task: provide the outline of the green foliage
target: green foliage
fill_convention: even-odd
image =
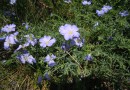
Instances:
[[[2,85],[6,83],[3,80],[8,81],[10,77],[14,77],[10,74],[15,71],[17,72],[14,78],[16,83],[18,79],[17,85],[22,84],[19,88],[25,85],[30,80],[31,85],[29,86],[35,89],[37,88],[37,79],[40,75],[44,78],[45,73],[48,73],[51,79],[50,81],[46,81],[46,86],[52,88],[53,88],[53,84],[56,89],[59,90],[63,89],[69,82],[70,86],[73,83],[72,88],[78,90],[82,88],[82,90],[91,89],[101,90],[101,88],[105,89],[111,88],[117,90],[129,89],[128,84],[130,83],[129,79],[130,79],[130,35],[130,16],[125,17],[121,17],[118,12],[125,10],[130,11],[129,5],[130,1],[128,0],[98,0],[92,0],[92,4],[90,5],[83,6],[81,0],[73,0],[72,3],[67,4],[61,0],[17,0],[16,4],[11,5],[6,1],[2,1],[3,5],[0,4],[0,26],[2,27],[7,24],[11,23],[15,23],[17,26],[17,30],[19,33],[18,40],[24,39],[20,43],[24,43],[25,41],[23,36],[32,33],[38,40],[45,35],[48,35],[56,38],[56,43],[51,47],[43,48],[39,46],[39,42],[37,45],[24,48],[24,50],[28,50],[31,55],[37,60],[37,63],[33,65],[26,64],[22,64],[16,58],[21,52],[14,53],[14,51],[19,45],[12,46],[11,50],[7,51],[3,49],[3,43],[5,42],[0,42],[0,55],[1,53],[0,60],[1,61],[0,68],[1,66],[0,74],[0,78],[2,78],[9,72],[7,76],[9,76],[4,78],[5,79],[0,79],[0,81],[2,80]],[[62,43],[65,42],[64,38],[60,35],[59,30],[60,26],[67,23],[74,24],[78,26],[81,37],[85,39],[84,45],[81,48],[74,46],[68,51],[63,51],[61,48]],[[53,67],[49,67],[44,61],[45,57],[49,54],[53,54],[57,57],[55,61],[57,65]],[[100,10],[104,4],[112,6],[112,10],[111,10],[100,18],[96,13],[96,9]],[[28,22],[30,26],[29,30],[25,30],[25,27],[21,25],[24,22]],[[10,11],[12,14],[14,11],[15,15],[13,16],[8,16],[4,15],[4,11]],[[91,53],[93,60],[89,61],[85,60],[85,56]],[[94,26],[97,21],[99,24],[98,26]],[[93,84],[93,83],[99,81],[99,84]],[[3,60],[7,61],[3,63]],[[94,87],[88,87],[92,85]],[[28,77],[24,79],[23,77]],[[42,85],[44,83],[43,79]],[[81,87],[77,85],[81,85]]]

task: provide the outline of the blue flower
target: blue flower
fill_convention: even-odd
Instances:
[[[82,4],[85,5],[91,5],[91,1],[84,1],[86,0],[82,1]]]
[[[119,12],[119,13],[122,17],[127,16],[129,15],[128,11],[121,11],[123,12]]]
[[[48,73],[45,73],[44,78],[47,80],[51,80],[51,79]]]
[[[38,80],[37,82],[39,85],[42,81],[42,76],[38,76]]]
[[[28,23],[25,24],[25,29],[28,30],[30,26],[29,27]]]
[[[77,26],[75,25],[65,24],[64,26],[60,26],[59,30],[60,34],[64,36],[65,40],[73,39],[73,37],[79,37],[80,35],[77,31],[79,30]]]
[[[110,9],[111,11],[112,7],[110,6],[104,5],[102,9],[106,14]]]
[[[78,47],[82,47],[84,42],[84,39],[82,39],[79,37],[74,37],[72,41],[71,40],[71,45],[77,45]]]
[[[70,49],[70,45],[66,44],[68,43],[63,43],[61,47],[62,50],[67,51]]]
[[[37,42],[37,40],[34,36],[33,34],[31,34],[23,36],[26,37],[27,42],[23,45],[25,46],[29,46],[30,45],[34,46]]]
[[[92,60],[92,58],[91,54],[88,54],[85,58],[85,60],[89,60],[88,61]]]
[[[25,44],[21,45],[17,46],[19,47],[13,52],[15,52],[21,49],[22,48],[24,48],[30,45],[34,46],[37,42],[37,40],[34,36],[33,34],[29,34],[31,35],[27,35],[23,36],[26,37],[27,42]]]
[[[96,10],[97,15],[99,16],[103,16],[105,14],[104,10]]]
[[[33,56],[28,53],[24,53],[26,54],[22,54],[18,56],[18,58],[24,65],[26,61],[27,62],[30,64],[36,63],[35,57],[34,59]]]
[[[49,55],[46,56],[44,62],[47,62],[50,67],[52,67],[56,65],[55,61],[53,60],[57,57],[56,56],[52,54],[51,56]]]
[[[56,41],[56,39],[55,38],[51,39],[51,36],[45,36],[39,39],[40,45],[40,46],[44,48],[48,46],[49,47],[53,45]]]
[[[10,32],[15,31],[15,29],[16,25],[14,24],[8,24],[10,25],[5,25],[1,30],[1,31],[9,33]]]
[[[10,0],[10,4],[12,4],[12,5],[16,3],[16,0]]]
[[[7,50],[9,49],[10,45],[15,44],[17,43],[15,42],[19,42],[18,41],[16,37],[17,34],[15,33],[13,34],[11,34],[6,37],[4,44],[4,49]]]

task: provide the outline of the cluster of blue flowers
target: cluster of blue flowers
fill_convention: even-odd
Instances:
[[[10,25],[5,25],[5,26],[1,28],[1,32],[7,33],[6,34],[6,36],[2,38],[0,38],[0,40],[4,41],[4,49],[7,50],[11,49],[10,46],[11,48],[14,44],[18,44],[19,45],[17,49],[14,52],[20,51],[21,49],[25,49],[25,48],[30,46],[34,46],[39,43],[40,47],[43,48],[49,47],[53,46],[56,42],[57,41],[56,38],[46,35],[38,39],[37,40],[33,34],[24,35],[25,41],[25,43],[21,43],[17,38],[18,33],[19,34],[16,30],[16,25],[14,24],[8,24]],[[85,41],[85,40],[81,38],[79,31],[79,29],[76,25],[66,24],[59,27],[59,32],[64,38],[65,42],[62,43],[61,49],[65,51],[69,51],[72,46],[78,46],[76,47],[81,48],[83,45]],[[26,62],[30,64],[33,64],[37,62],[37,60],[28,52],[24,52],[26,53],[23,53],[17,57],[20,61],[21,63],[25,64]],[[56,57],[54,54],[47,54],[47,55],[43,61],[43,62],[48,63],[46,64],[50,67],[54,67],[53,66],[57,65],[55,61]],[[108,5],[104,5],[101,9],[102,10],[96,10],[96,14],[99,16],[103,16],[104,14],[109,12],[112,8],[112,7]],[[123,11],[118,13],[123,17],[129,15],[128,11]],[[83,0],[82,3],[82,5],[90,5],[93,3],[90,1]],[[93,59],[91,54],[88,54],[85,58],[85,60],[91,61]],[[31,27],[27,24],[29,23],[24,23],[21,25],[24,25],[26,30],[27,30]],[[13,5],[16,3],[16,0],[10,0],[10,4]],[[73,1],[69,0],[64,0],[65,3],[70,3]],[[94,26],[95,27],[99,25],[99,24],[97,21]],[[48,75],[46,72],[46,76]],[[68,43],[69,42],[71,43]]]
[[[96,12],[98,16],[102,16],[110,10],[112,9],[112,7],[107,5],[104,5],[101,10],[96,10]],[[128,11],[121,11],[123,12],[119,12],[119,13],[122,17],[127,16],[129,15]]]
[[[127,16],[129,15],[128,11],[121,11],[123,12],[119,12],[119,13],[122,17]]]
[[[83,0],[82,3],[82,5],[91,5],[91,1]],[[71,3],[73,1],[69,0],[64,0],[65,3]]]
[[[14,24],[10,24],[8,25],[4,25],[6,26],[2,27],[1,32],[6,32],[8,34],[5,38],[4,43],[4,48],[5,50],[9,50],[11,46],[17,43],[18,44],[20,45],[18,47],[14,52],[20,51],[18,50],[24,49],[29,46],[33,46],[37,44],[39,40],[39,42],[39,43],[42,48],[51,47],[56,41],[56,39],[46,35],[42,37],[38,40],[38,39],[35,38],[33,34],[24,35],[25,41],[25,43],[23,44],[17,39],[17,35],[20,34],[16,31],[16,25]],[[75,45],[79,47],[82,47],[84,42],[84,41],[85,40],[80,38],[80,33],[78,32],[79,28],[75,25],[67,24],[64,25],[59,27],[59,30],[60,34],[64,36],[65,42],[61,47],[64,51],[66,51],[70,49],[70,47]],[[36,63],[36,59],[31,55],[27,52],[25,53],[24,53],[18,56],[18,58],[24,65],[26,62],[31,64]],[[48,66],[52,67],[56,65],[56,62],[53,60],[56,59],[56,56],[52,54],[53,55],[49,55],[49,53],[45,58],[44,62],[47,62],[48,64]],[[70,40],[71,41],[71,45],[67,44],[66,42]]]
[[[7,32],[8,33],[14,31],[15,31],[15,29],[16,25],[14,24],[8,24],[10,25],[6,25],[0,30],[3,32]]]
[[[5,37],[3,37],[3,40],[5,40],[4,45],[4,49],[9,50],[11,45],[16,44],[18,41],[16,37],[18,34],[18,32],[15,32],[15,30],[16,25],[14,24],[11,24],[7,25],[3,27],[2,26],[1,32],[6,32],[8,35]],[[13,34],[9,34],[12,32],[14,32]]]
[[[96,12],[98,16],[102,16],[110,10],[113,8],[110,6],[108,6],[104,5],[101,10],[96,10]]]
[[[59,30],[60,34],[64,36],[64,39],[68,41],[69,40],[71,40],[72,44],[71,42],[72,45],[76,45],[80,47],[84,46],[83,45],[84,39],[83,41],[80,37],[80,33],[78,32],[79,28],[75,25],[65,24],[64,26],[60,26]]]
[[[82,5],[91,5],[91,1],[89,1],[83,0],[82,3]]]
[[[18,42],[17,37],[16,39],[16,35],[18,35],[18,32],[16,32],[13,34],[8,35],[5,39],[4,45],[4,49],[8,50],[10,47],[10,45],[15,44]]]
[[[3,32],[7,33],[6,37],[0,38],[0,40],[4,40],[4,48],[5,50],[9,50],[11,46],[18,43],[19,42],[19,46],[18,47],[14,52],[16,52],[29,46],[33,46],[37,44],[38,42],[39,41],[40,45],[42,48],[51,47],[56,41],[56,39],[50,36],[44,35],[46,36],[44,36],[39,39],[40,40],[36,39],[33,34],[29,34],[24,36],[26,38],[26,42],[23,44],[20,43],[19,40],[17,40],[17,35],[19,34],[16,30],[16,25],[14,24],[8,24],[10,25],[5,25],[5,26],[1,28],[1,32]],[[61,26],[60,25],[59,30],[60,34],[63,35],[63,36],[65,40],[66,41],[62,44],[61,49],[65,50],[63,51],[68,51],[71,47],[72,46],[77,45],[75,46],[82,47],[84,43],[84,38],[83,40],[80,36],[79,29],[76,25],[66,24]],[[23,53],[25,54],[20,55],[18,59],[23,63],[27,62],[31,64],[36,63],[35,57],[34,59],[33,56],[28,53]],[[56,64],[54,60],[55,58],[56,60],[56,56],[52,54],[53,55],[49,55],[49,53],[45,58],[45,62],[47,62],[50,67],[55,66]],[[108,5],[104,5],[101,9],[102,10],[96,10],[96,12],[98,16],[102,16],[110,10],[112,9],[112,7]],[[119,13],[122,17],[127,16],[129,15],[128,11],[121,11],[123,12],[119,12]],[[91,5],[92,2],[91,1],[83,0],[82,3],[82,5]],[[85,59],[86,60],[92,60],[92,58],[91,54],[88,54]],[[25,29],[28,30],[30,26],[29,27],[28,23],[24,23],[21,25],[25,25]],[[16,0],[10,0],[10,4],[12,4],[12,5],[16,3]],[[69,3],[71,3],[71,0],[64,0],[64,2]],[[98,26],[99,23],[97,21],[94,26],[94,27]],[[66,42],[70,41],[71,43],[69,44]]]
[[[102,10],[96,10],[96,14],[99,16],[103,16],[105,13],[109,13],[107,12],[112,9],[112,7],[108,5],[104,5],[101,9]],[[92,1],[88,0],[90,1],[84,0],[82,1],[82,5],[85,5],[83,6],[87,5],[91,5],[92,3]],[[127,16],[129,15],[128,11],[123,11],[119,12],[119,13],[122,17]],[[64,0],[65,3],[71,3],[73,1],[69,0]]]

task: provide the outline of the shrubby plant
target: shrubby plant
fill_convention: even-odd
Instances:
[[[129,9],[129,1],[125,0],[124,1],[118,0],[113,1],[111,0],[100,0],[98,1],[94,0],[90,1],[84,0],[56,0],[58,1],[52,0],[11,0],[9,1],[2,1],[3,5],[0,5],[0,18],[2,22],[0,23],[1,27],[0,34],[0,52],[1,56],[0,58],[1,62],[0,66],[2,67],[0,71],[1,74],[0,77],[6,76],[2,81],[2,85],[7,85],[6,88],[25,89],[36,89],[40,87],[60,90],[75,89],[77,90],[82,89],[84,90],[89,89],[93,89],[97,90],[104,89],[104,90],[111,89],[117,90],[118,89],[129,89],[129,80],[130,76],[129,69],[130,48],[129,46],[130,40],[129,28],[130,30]],[[0,88],[4,89],[6,87],[2,86]],[[9,77],[14,78],[10,81]],[[4,83],[8,81],[11,83]],[[15,75],[12,73],[15,71]],[[15,85],[17,87],[11,87]],[[29,86],[26,88],[27,84]],[[65,87],[68,86],[69,88]],[[20,87],[17,86],[20,85]]]

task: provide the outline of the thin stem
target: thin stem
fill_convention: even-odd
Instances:
[[[83,69],[80,64],[81,63],[78,63],[76,59],[71,55],[70,54],[67,50],[66,52],[67,54],[79,65],[81,69]]]

